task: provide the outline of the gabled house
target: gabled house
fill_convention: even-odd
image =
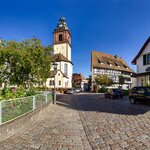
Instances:
[[[135,72],[137,72],[135,76],[136,76],[136,85],[139,86],[149,86],[150,84],[150,37],[148,37],[148,38],[138,53],[132,61],[131,64],[132,62],[132,64],[137,66],[137,71]]]
[[[75,89],[76,88],[81,89],[81,91],[87,91],[88,89],[88,80],[86,80],[82,74],[74,73],[72,77],[72,83]]]
[[[95,51],[93,50],[91,54],[91,80],[92,84],[91,89],[93,91],[95,91],[95,77],[99,75],[106,75],[111,79],[112,79],[114,84],[111,86],[115,87],[119,87],[119,77],[120,75],[124,76],[125,80],[125,84],[122,85],[123,90],[124,89],[127,89],[131,87],[132,82],[132,78],[131,75],[135,73],[134,72],[127,64],[124,60],[116,55],[115,56],[101,52]]]

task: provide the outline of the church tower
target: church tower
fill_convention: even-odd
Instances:
[[[68,26],[66,22],[66,20],[63,16],[60,20],[59,18],[59,22],[56,28],[53,33],[53,44],[54,54],[61,54],[65,57],[70,61],[71,61],[71,36]]]

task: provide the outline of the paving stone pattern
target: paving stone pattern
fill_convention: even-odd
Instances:
[[[60,101],[58,105],[51,105],[49,109],[50,109],[48,114],[45,114],[45,117],[43,121],[36,124],[29,129],[22,133],[20,133],[0,143],[0,150],[90,150],[91,148],[86,137],[78,112],[76,110],[75,106],[75,102],[71,100],[72,95],[68,96],[64,99],[70,103],[65,104],[61,102]]]
[[[59,95],[57,101],[58,99],[57,105],[51,105],[49,109],[49,113],[45,115],[44,120],[40,121],[32,126],[24,132],[21,132],[10,138],[0,143],[0,150],[150,150],[150,105],[142,104],[131,105],[126,97],[122,99],[115,100],[105,99],[103,95],[93,94],[78,94],[76,95]]]
[[[79,94],[76,98],[77,105],[79,110],[80,117],[82,121],[85,132],[89,141],[91,145],[92,149],[115,150],[123,150],[121,149],[130,150],[150,150],[150,106],[146,104],[138,104],[134,105],[130,104],[127,98],[115,100],[106,99],[101,96],[94,96],[90,95],[84,96]]]

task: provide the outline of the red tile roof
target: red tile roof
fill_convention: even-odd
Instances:
[[[112,55],[101,52],[95,51],[93,49],[91,59],[91,67],[96,68],[100,68],[109,69],[128,72],[134,73],[134,72],[127,64],[122,58],[115,56],[117,55],[113,56]]]

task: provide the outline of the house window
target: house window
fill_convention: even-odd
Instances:
[[[147,57],[147,64],[150,64],[150,54],[148,54]]]
[[[143,65],[147,65],[150,64],[150,54],[147,54],[143,55]]]
[[[61,81],[59,79],[59,85],[61,85]]]
[[[50,86],[54,85],[54,80],[50,80],[49,83]]]
[[[62,34],[59,34],[59,41],[62,41]]]
[[[64,65],[64,74],[67,75],[68,75],[68,67],[66,63]]]

